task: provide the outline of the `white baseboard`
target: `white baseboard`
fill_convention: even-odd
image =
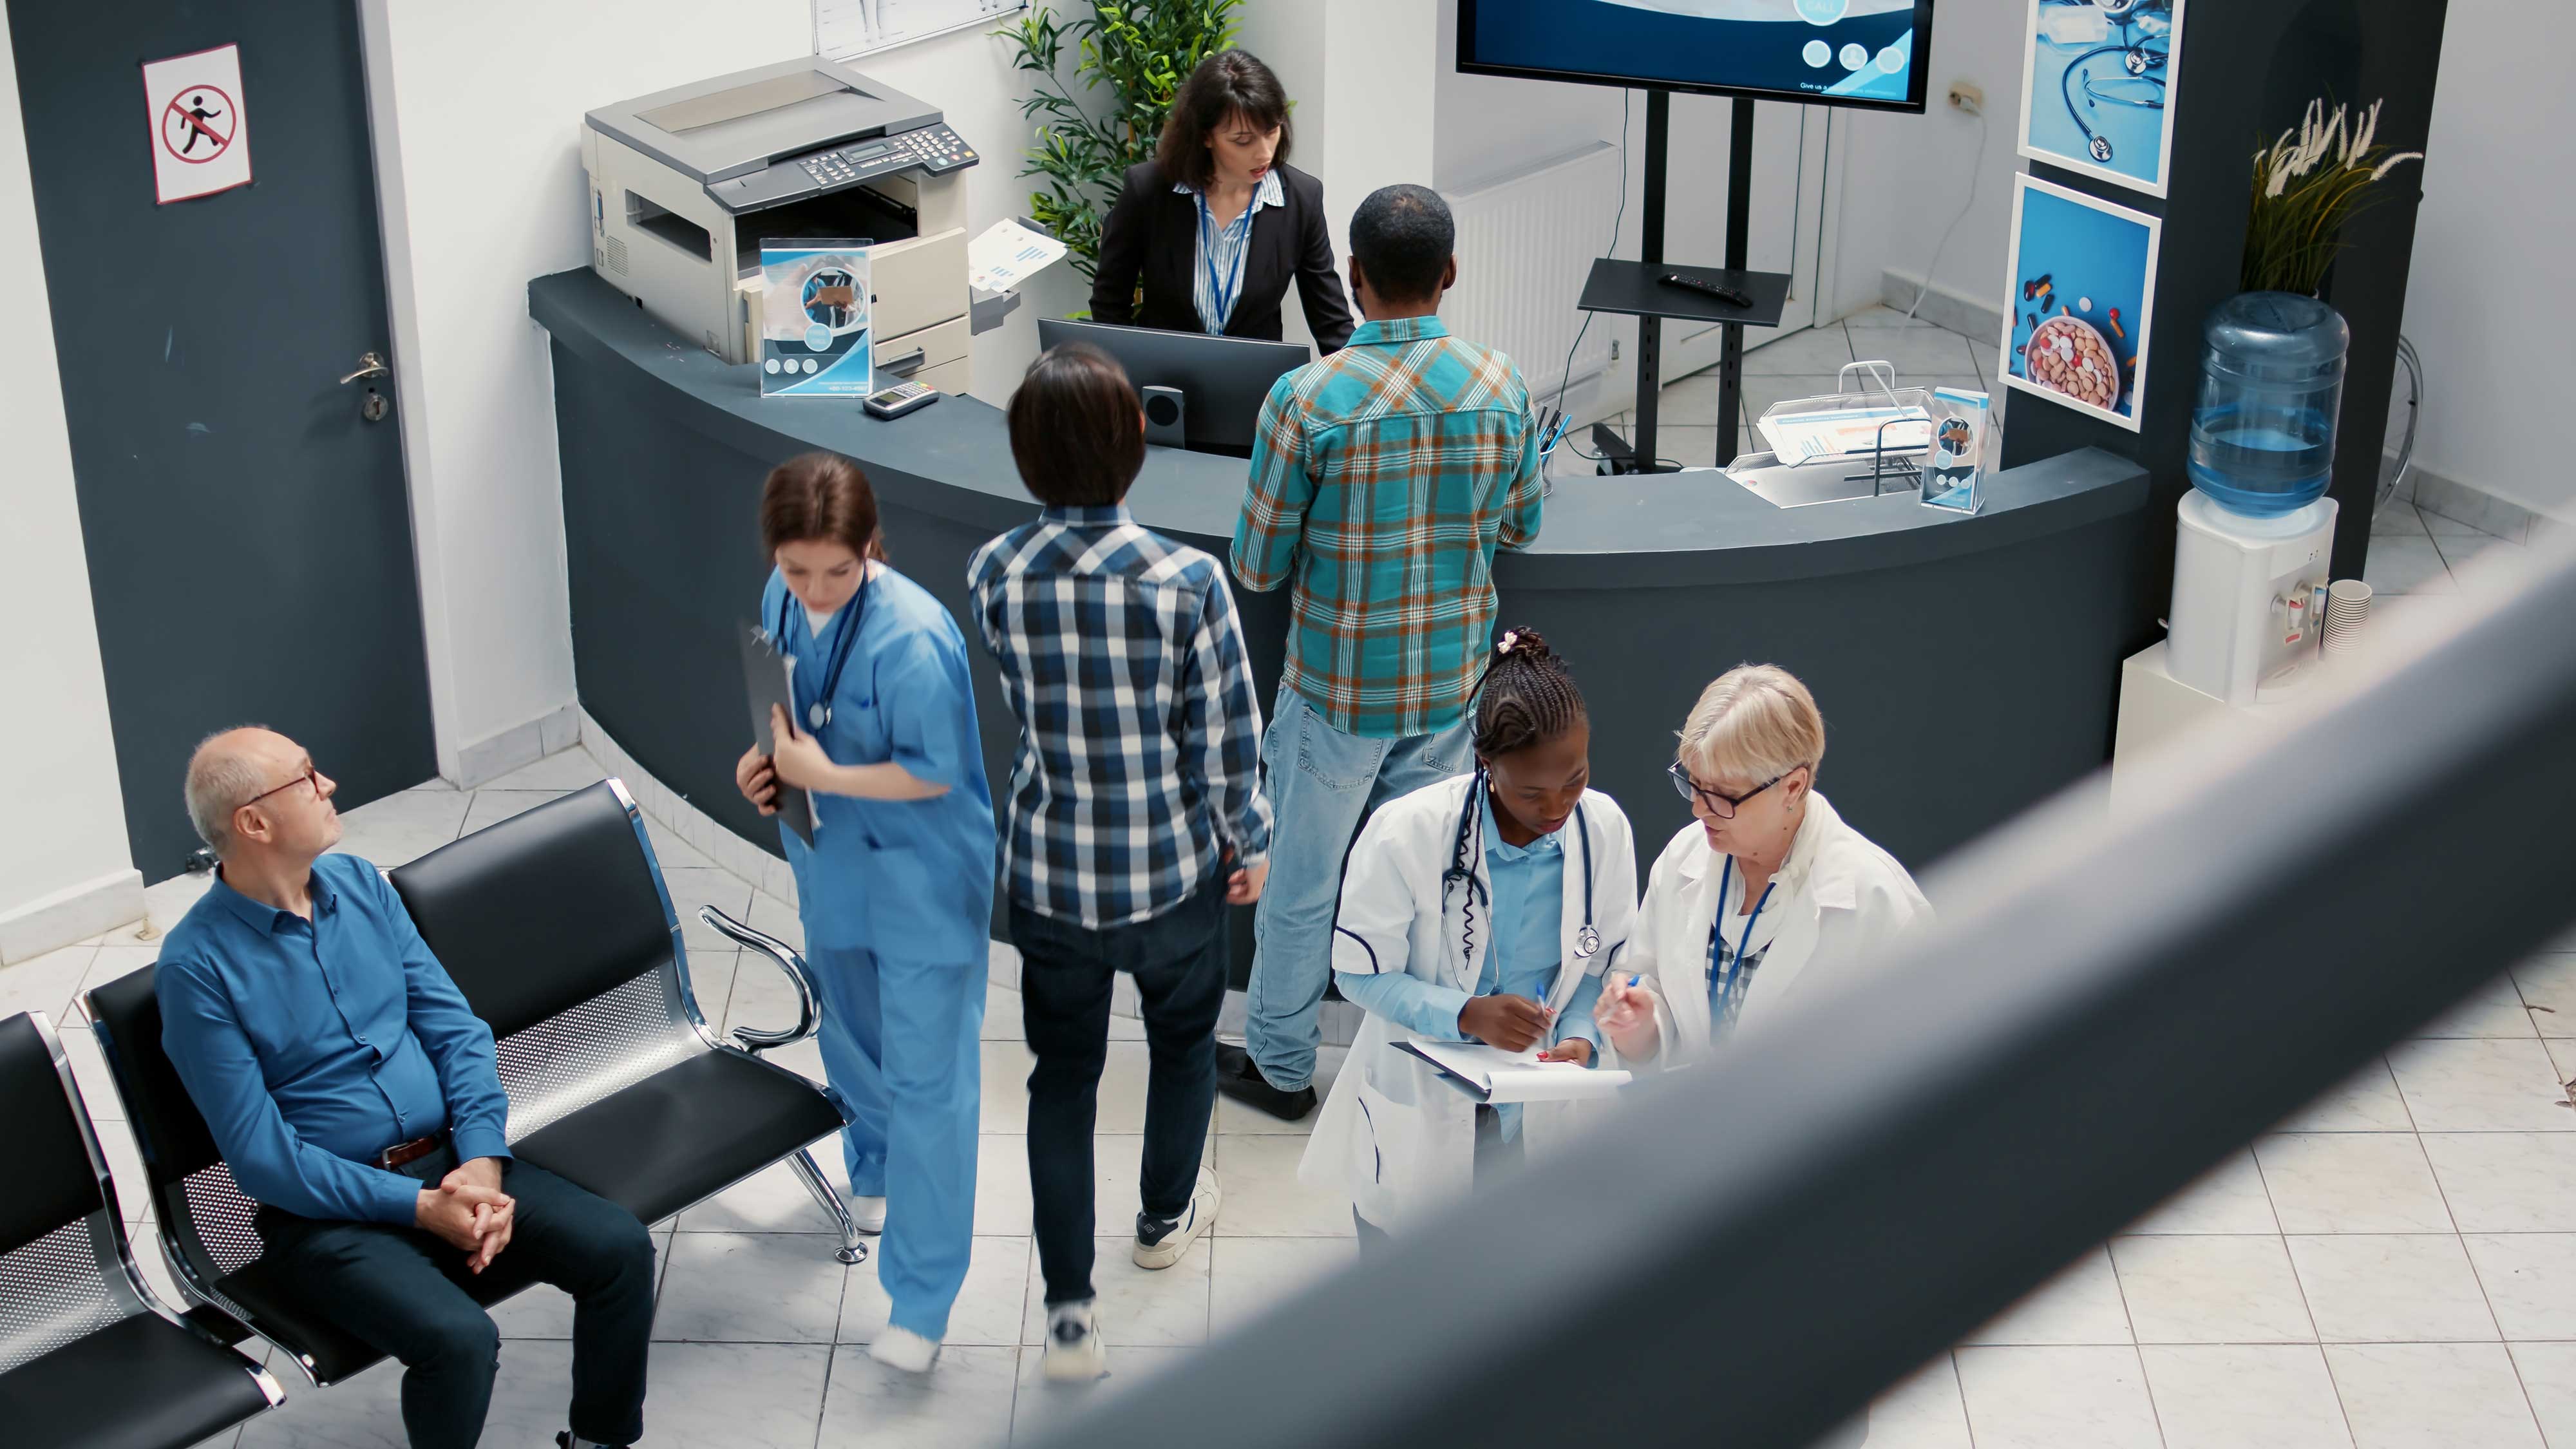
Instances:
[[[458,755],[458,778],[453,781],[461,790],[477,788],[580,741],[580,717],[576,706],[568,705],[460,748]]]
[[[13,964],[108,932],[146,917],[144,884],[139,871],[127,867],[0,912],[0,965]]]
[[[1894,268],[1883,270],[1880,302],[1901,312],[1912,307],[1917,318],[1977,340],[1996,341],[2002,334],[2003,314],[1994,304],[1938,284],[1925,289],[1923,276]],[[1919,291],[1921,305],[1915,306]]]

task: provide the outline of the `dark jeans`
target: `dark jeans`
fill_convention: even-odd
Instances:
[[[311,1220],[264,1207],[255,1220],[270,1263],[314,1313],[406,1366],[400,1402],[411,1449],[473,1449],[482,1432],[498,1361],[499,1330],[461,1285],[471,1281],[465,1254],[419,1228],[372,1223]],[[630,1445],[641,1437],[649,1341],[655,1303],[654,1247],[646,1230],[628,1211],[538,1167],[513,1161],[505,1166],[504,1188],[516,1201],[512,1240],[487,1271],[553,1284],[576,1299],[570,1429],[584,1439],[611,1445]],[[446,1149],[404,1170],[432,1184],[456,1165],[452,1151]]]
[[[1136,979],[1150,1055],[1140,1191],[1142,1211],[1160,1219],[1186,1211],[1197,1183],[1214,1096],[1214,1030],[1224,995],[1228,937],[1224,884],[1220,878],[1166,913],[1141,922],[1094,930],[1038,914],[1012,902],[1009,929],[1023,957],[1021,980],[1025,1037],[1038,1062],[1031,1076],[1027,1139],[1036,1232],[1049,1305],[1090,1298],[1095,1225],[1093,1139],[1098,1081],[1104,1068],[1114,975],[1124,970]]]

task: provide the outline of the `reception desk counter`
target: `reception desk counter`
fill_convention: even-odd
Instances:
[[[1534,548],[1497,559],[1501,625],[1538,627],[1569,662],[1591,705],[1593,779],[1631,814],[1642,868],[1689,815],[1663,774],[1685,712],[1709,678],[1742,661],[1777,662],[1811,684],[1829,725],[1820,787],[1855,825],[1916,869],[2108,760],[2121,660],[2148,640],[2130,637],[2154,582],[2138,576],[2149,519],[2147,476],[2129,461],[2088,449],[1993,476],[1984,512],[1964,519],[1921,508],[1908,493],[1781,511],[1713,472],[1558,481]],[[734,792],[731,769],[747,743],[734,632],[753,618],[767,570],[754,515],[766,471],[794,453],[825,448],[858,460],[876,487],[894,566],[925,586],[962,621],[979,671],[976,702],[997,799],[1009,774],[1017,729],[968,621],[963,568],[974,547],[1034,514],[1011,463],[1004,414],[973,397],[950,397],[893,423],[871,418],[853,403],[761,399],[752,367],[728,365],[668,331],[586,270],[533,281],[530,312],[551,334],[577,684],[582,704],[638,763],[707,812],[775,854],[775,831]],[[1224,558],[1245,486],[1240,460],[1154,449],[1128,501],[1140,523]],[[1237,593],[1264,700],[1280,672],[1287,596]]]

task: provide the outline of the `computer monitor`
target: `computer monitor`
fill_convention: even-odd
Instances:
[[[1248,457],[1260,408],[1278,377],[1312,360],[1306,345],[1066,320],[1041,319],[1037,325],[1042,349],[1077,341],[1095,345],[1118,361],[1138,388],[1168,387],[1184,395],[1183,435],[1190,450]]]
[[[1919,112],[1923,112],[1934,0],[1458,0],[1457,67],[1461,72]]]

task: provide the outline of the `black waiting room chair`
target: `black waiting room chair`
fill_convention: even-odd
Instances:
[[[147,1286],[131,1256],[110,1173],[60,1042],[42,1014],[20,1014],[0,1021],[0,1120],[7,1123],[9,1185],[0,1191],[0,1441],[15,1449],[182,1449],[260,1414],[282,1400],[280,1386],[261,1366],[178,1316]]]
[[[476,1013],[494,1030],[513,1153],[622,1205],[647,1225],[672,1216],[785,1159],[842,1235],[835,1256],[854,1264],[866,1254],[845,1207],[804,1148],[844,1127],[850,1115],[828,1089],[760,1059],[757,1052],[809,1038],[819,1021],[818,997],[801,957],[776,940],[711,912],[709,922],[775,962],[791,979],[801,1007],[794,1029],[719,1037],[701,1015],[690,986],[681,932],[639,813],[622,785],[612,779],[471,834],[387,874],[422,934]],[[182,1286],[209,1325],[234,1334],[254,1330],[287,1348],[316,1383],[338,1382],[380,1357],[311,1315],[267,1277],[252,1213],[160,1047],[161,1022],[149,968],[88,992],[88,1007],[144,1156],[162,1242]],[[521,1288],[505,1253],[469,1290],[488,1305]]]

